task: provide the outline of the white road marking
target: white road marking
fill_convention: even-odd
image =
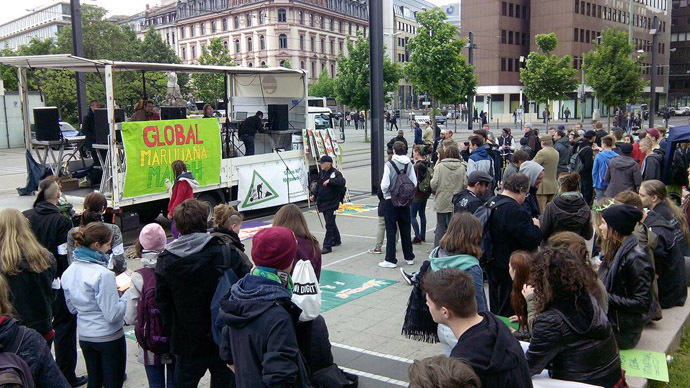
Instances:
[[[331,345],[344,349],[361,353],[374,356],[393,360],[410,364],[411,364],[415,361],[409,359],[397,356],[381,353],[347,345],[338,343],[332,342]]]
[[[407,387],[410,385],[406,382],[370,373],[352,369],[343,366],[339,366],[342,370],[348,373],[371,379],[403,387]]]
[[[364,252],[359,253],[345,258],[334,261],[334,262],[323,265],[322,264],[322,268],[328,267],[334,265],[338,263],[352,259],[368,253],[368,251],[364,251]]]

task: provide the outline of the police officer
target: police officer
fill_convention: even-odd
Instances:
[[[318,211],[323,213],[325,222],[326,232],[321,253],[326,254],[332,252],[332,247],[341,245],[341,237],[335,221],[335,212],[344,198],[346,181],[340,172],[332,166],[333,160],[330,156],[324,155],[319,160],[321,172],[320,171],[317,183],[312,191],[311,201],[316,201]]]

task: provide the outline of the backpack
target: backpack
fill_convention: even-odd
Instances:
[[[143,277],[143,284],[139,301],[137,307],[137,320],[134,331],[139,346],[146,351],[149,351],[155,354],[164,354],[169,353],[170,349],[169,339],[164,335],[161,313],[157,306],[155,299],[155,294],[156,280],[153,268],[143,268],[137,271]]]
[[[0,351],[0,387],[5,388],[34,388],[35,386],[29,366],[17,353],[26,335],[28,329],[23,326],[19,326],[18,333],[7,347],[7,350]]]
[[[240,280],[232,269],[228,268],[222,274],[219,278],[216,289],[212,298],[210,306],[212,327],[211,325],[211,331],[214,342],[219,346],[221,345],[222,335],[222,330],[225,325],[218,317],[221,306],[221,302],[228,299],[232,286]],[[223,257],[229,262],[230,256],[230,250],[233,248],[227,244],[222,244],[221,249]]]
[[[493,253],[493,246],[492,237],[490,231],[490,220],[494,210],[505,201],[503,200],[498,200],[494,197],[485,204],[479,207],[473,214],[480,222],[482,226],[482,240],[480,246],[482,251],[482,255],[479,259],[481,265],[483,266],[494,260]]]
[[[431,166],[426,163],[423,163],[423,177],[418,183],[417,189],[422,193],[427,194],[431,193],[431,181],[433,177],[434,170]],[[421,168],[419,172],[422,172]]]
[[[573,154],[571,157],[569,165],[569,172],[577,172],[578,174],[582,174],[585,168],[585,166],[580,155],[583,150],[590,148],[589,146],[585,146],[585,147],[580,148],[577,153]]]
[[[397,178],[391,189],[391,199],[394,207],[405,207],[410,206],[416,192],[416,187],[407,175],[407,169],[410,164],[406,164],[402,172],[392,160],[390,163],[397,173]]]

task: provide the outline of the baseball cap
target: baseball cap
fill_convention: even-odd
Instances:
[[[319,163],[327,163],[325,162],[333,163],[333,159],[329,156],[328,155],[324,155],[319,159]]]
[[[659,131],[655,128],[650,128],[646,130],[646,132],[656,139],[658,140],[660,137],[661,136]]]

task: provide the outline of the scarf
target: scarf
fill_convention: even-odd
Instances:
[[[110,256],[106,254],[99,251],[88,248],[79,247],[74,250],[74,258],[81,261],[93,263],[101,265],[107,267],[108,263],[110,259]]]
[[[290,295],[292,296],[293,286],[294,286],[293,281],[289,273],[283,272],[272,268],[260,266],[256,266],[252,269],[251,274],[253,275],[265,278],[276,282],[280,284],[287,289]]]

